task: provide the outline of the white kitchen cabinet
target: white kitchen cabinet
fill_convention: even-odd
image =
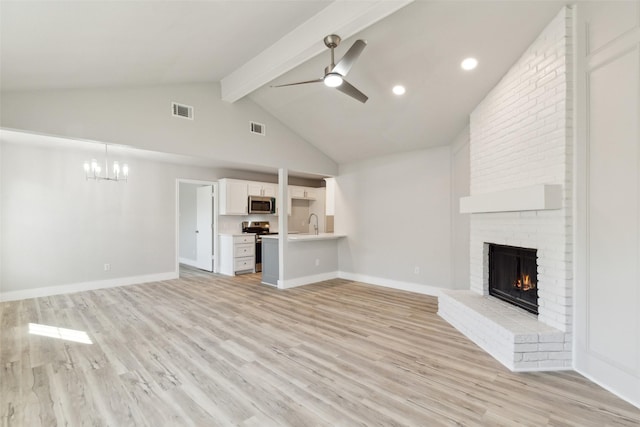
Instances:
[[[288,188],[288,215],[291,215],[292,207],[292,199],[302,200],[315,201],[317,197],[319,189],[314,188],[310,187],[306,187],[290,185]]]
[[[305,199],[312,200],[316,200],[317,196],[317,189],[313,188],[305,188],[305,192],[304,193]]]
[[[228,234],[224,234],[220,236],[220,273],[232,276],[237,274],[250,273],[255,272],[255,234],[242,234],[238,235]]]
[[[277,185],[268,183],[256,182],[248,182],[247,186],[248,190],[248,195],[251,196],[276,197],[277,189]]]
[[[296,186],[290,185],[288,187],[288,194],[290,199],[300,199],[304,198],[304,189],[305,188]]]
[[[289,192],[289,198],[294,199],[315,200],[317,197],[317,189],[310,187],[306,187],[296,186],[290,185],[288,188]]]
[[[220,194],[219,209],[221,215],[248,215],[248,196],[276,197],[278,184],[249,181],[224,178],[219,181],[220,188],[219,189]]]
[[[247,181],[228,179],[223,179],[219,180],[219,192],[220,196],[219,205],[219,211],[220,215],[248,215],[248,186]]]

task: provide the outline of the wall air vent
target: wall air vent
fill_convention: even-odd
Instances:
[[[250,122],[250,132],[255,134],[262,135],[266,135],[266,128],[264,124],[262,124],[254,122]]]
[[[172,111],[172,115],[175,117],[179,117],[188,119],[193,120],[193,107],[182,104],[177,103],[172,101],[171,105]]]

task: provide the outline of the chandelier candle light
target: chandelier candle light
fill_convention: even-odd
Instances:
[[[129,172],[129,168],[127,164],[123,164],[121,169],[118,161],[113,161],[113,177],[109,177],[108,158],[108,147],[105,143],[105,161],[104,159],[105,176],[100,176],[102,169],[97,160],[92,158],[91,162],[87,161],[84,162],[84,168],[86,180],[92,179],[98,181],[102,180],[113,181],[127,181]]]

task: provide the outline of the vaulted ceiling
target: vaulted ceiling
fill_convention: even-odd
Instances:
[[[566,2],[559,1],[273,1],[1,1],[0,6],[0,84],[2,90],[30,90],[60,88],[114,87],[193,82],[221,82],[223,99],[232,102],[245,95],[340,164],[376,156],[448,144],[467,125],[469,114]],[[329,52],[322,43],[323,36],[334,32],[345,38],[335,51],[338,60],[358,38],[369,43],[347,76],[348,81],[370,97],[364,104],[320,84],[275,88],[271,85],[320,78],[329,62]],[[480,66],[472,72],[461,71],[460,62],[469,55],[477,58]],[[406,86],[406,94],[397,97],[390,90],[395,83]]]

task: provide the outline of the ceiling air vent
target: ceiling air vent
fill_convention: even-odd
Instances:
[[[266,135],[266,128],[264,124],[262,124],[254,122],[250,122],[250,132],[256,134],[262,135]]]
[[[172,115],[175,117],[179,117],[188,119],[193,120],[193,107],[173,102],[171,103],[172,109]]]

